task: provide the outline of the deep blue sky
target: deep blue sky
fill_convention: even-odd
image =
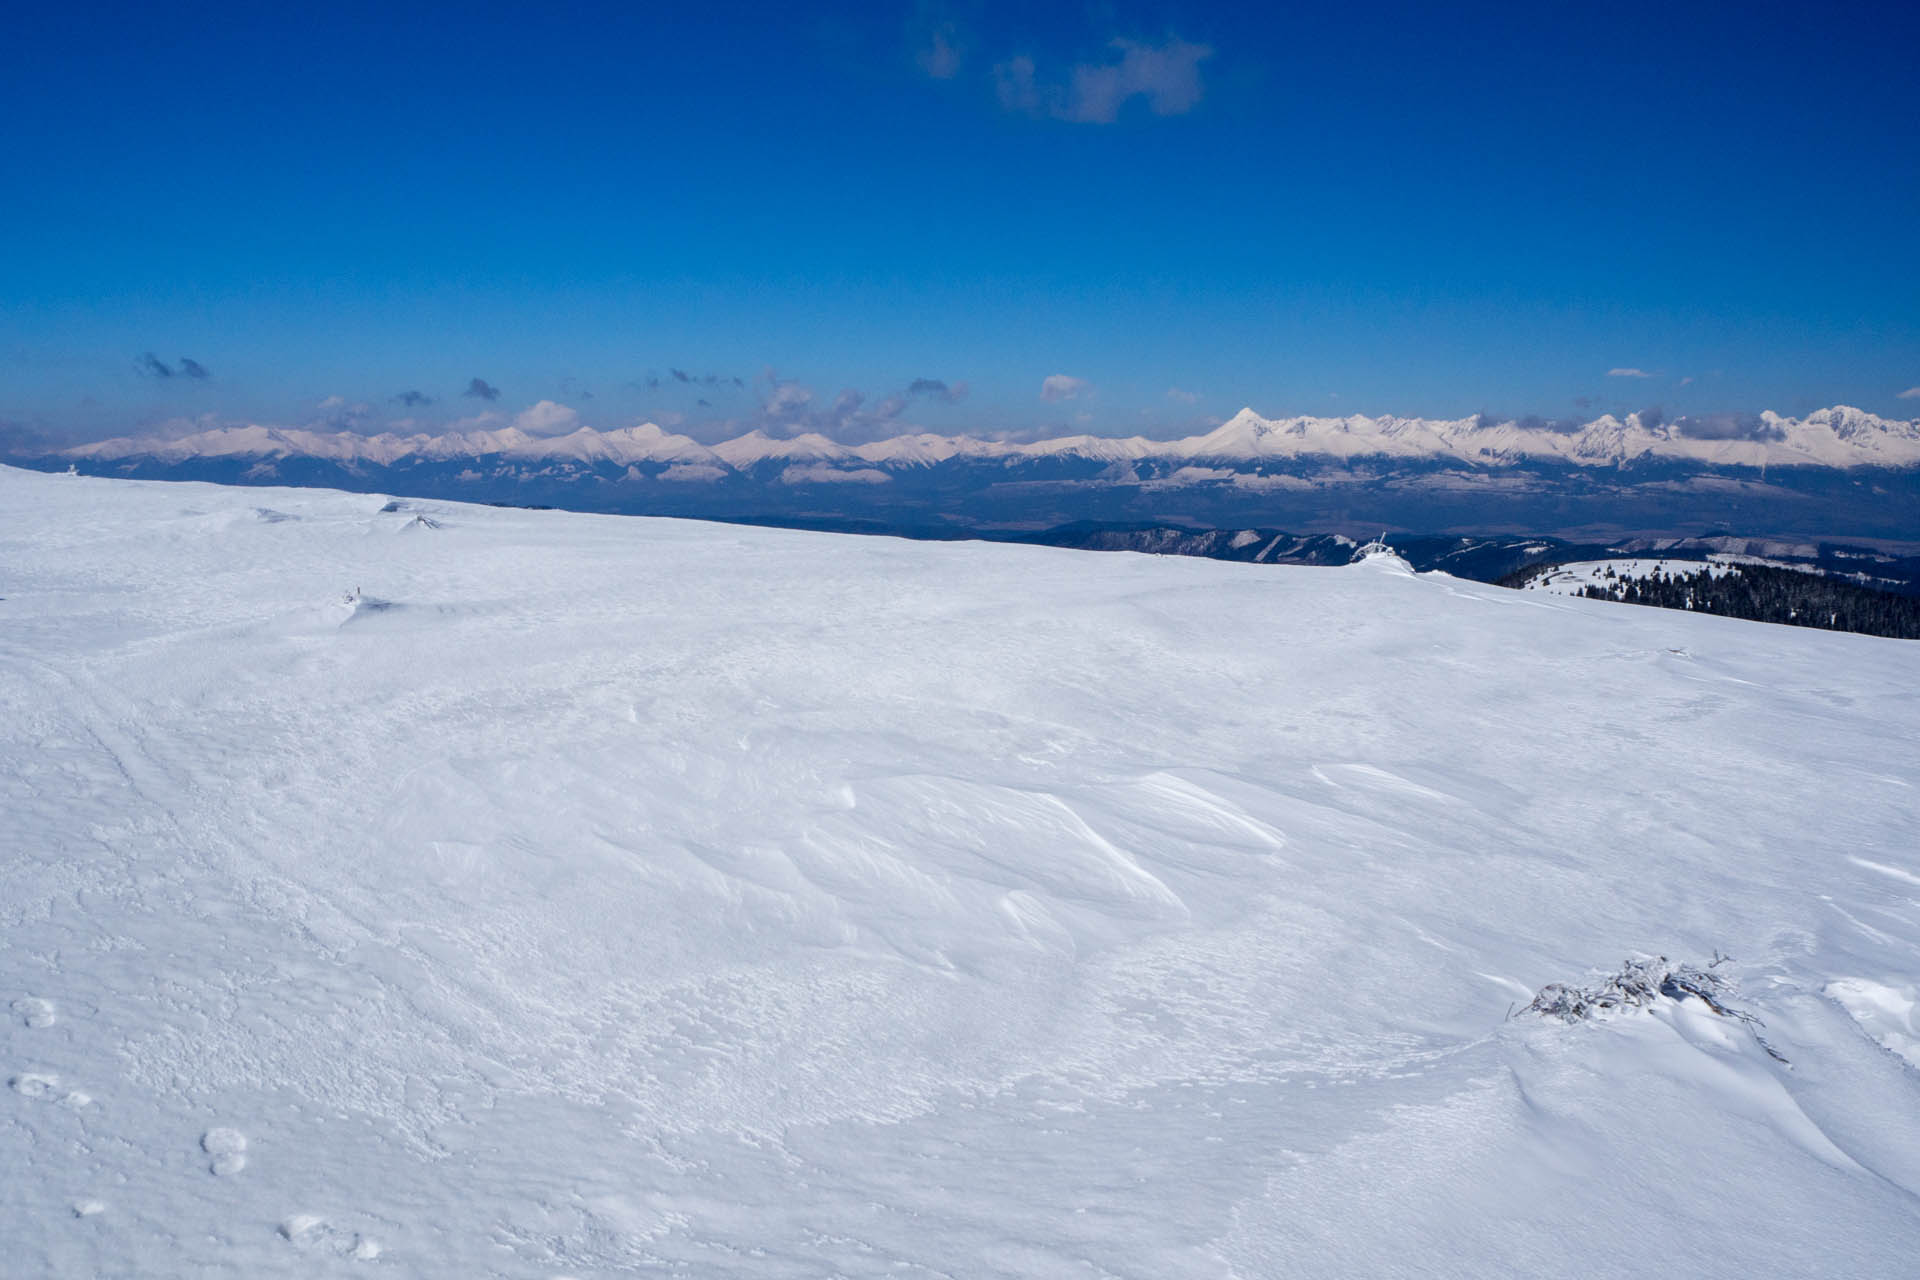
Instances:
[[[178,419],[433,424],[554,399],[603,428],[655,417],[708,436],[767,421],[778,428],[1175,431],[1236,411],[1589,414],[1608,408],[1799,411],[1836,402],[1920,417],[1920,293],[1920,26],[1910,5],[1309,6],[1105,4],[1050,9],[997,3],[750,6],[478,6],[392,17],[389,6],[23,6],[0,47],[0,421],[64,436],[118,434]],[[1072,397],[1041,398],[1054,374],[1082,383]],[[917,379],[950,387],[893,405]],[[478,377],[499,399],[462,394]]]

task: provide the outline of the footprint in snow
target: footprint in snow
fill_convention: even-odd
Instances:
[[[88,1106],[92,1101],[91,1096],[83,1091],[64,1089],[58,1076],[51,1073],[26,1072],[15,1076],[9,1081],[10,1087],[21,1096],[36,1100],[54,1102],[76,1109]]]
[[[246,1167],[248,1141],[244,1134],[232,1128],[216,1127],[203,1134],[200,1144],[203,1151],[213,1157],[209,1167],[215,1176],[229,1176],[238,1173]]]
[[[102,1201],[95,1199],[85,1199],[74,1202],[71,1209],[76,1218],[85,1218],[99,1215],[105,1211],[106,1205]]]
[[[40,1029],[54,1025],[57,1020],[55,1005],[49,1000],[29,997],[24,997],[11,1002],[11,1010],[22,1019],[28,1028]]]
[[[39,1073],[22,1073],[12,1078],[9,1085],[17,1093],[29,1098],[38,1099],[48,1099],[54,1096],[59,1084],[59,1078],[55,1075]]]
[[[278,1233],[297,1249],[306,1252],[322,1253],[369,1262],[379,1257],[383,1251],[378,1242],[361,1234],[336,1228],[321,1215],[297,1214],[280,1223]]]

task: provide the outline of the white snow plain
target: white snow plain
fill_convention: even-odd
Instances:
[[[1920,969],[1920,645],[1505,590],[1407,571],[1389,558],[1335,570],[853,537],[276,490],[0,473],[0,1074],[0,1240],[10,1276],[708,1276],[1909,1276],[1920,1250],[1920,1080],[1913,998]],[[1695,999],[1573,1026],[1506,1014],[1549,981],[1580,981],[1643,951],[1703,964],[1717,951],[1785,1065]]]

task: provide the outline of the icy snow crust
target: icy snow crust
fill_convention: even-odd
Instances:
[[[1920,963],[1920,645],[1507,591],[1408,571],[1386,556],[1336,570],[878,539],[279,491],[0,473],[0,1080],[0,1239],[8,1275],[786,1276],[1910,1275],[1920,1242],[1920,1090],[1913,997]],[[1716,949],[1786,1066],[1694,999],[1573,1025],[1504,1015],[1550,981],[1586,981],[1636,951],[1705,963]]]

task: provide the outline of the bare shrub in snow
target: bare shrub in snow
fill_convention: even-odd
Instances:
[[[1717,955],[1708,967],[1673,963],[1663,956],[1627,959],[1619,970],[1589,987],[1554,982],[1542,988],[1522,1011],[1572,1024],[1628,1009],[1651,1007],[1663,1000],[1678,1002],[1691,997],[1701,1000],[1714,1014],[1735,1019],[1754,1029],[1764,1025],[1756,1016],[1727,1002],[1734,989],[1731,980],[1718,970],[1729,958]],[[1755,1039],[1776,1061],[1788,1061],[1754,1030]]]

